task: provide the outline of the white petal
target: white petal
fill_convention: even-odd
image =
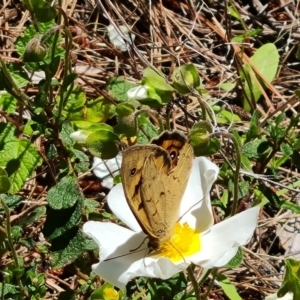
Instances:
[[[173,263],[168,258],[145,257],[142,264],[139,262],[134,263],[129,270],[132,274],[133,277],[141,276],[148,277],[156,278],[167,279],[171,277],[175,274],[186,269],[190,263],[182,261],[179,263]]]
[[[259,210],[259,207],[254,207],[236,215],[222,222],[215,225],[207,232],[201,236],[201,243],[202,247],[200,252],[188,259],[196,264],[208,269],[214,267],[219,267],[228,263],[235,255],[239,246],[247,244],[251,237],[256,227]]]
[[[99,258],[100,262],[91,266],[94,272],[105,280],[120,288],[124,288],[128,281],[136,276],[130,270],[132,263],[136,266],[141,265],[146,254],[147,254],[148,250],[143,243],[145,239],[145,235],[135,233],[127,229],[112,223],[88,221],[83,225],[83,231],[88,235],[95,240],[99,247]],[[140,247],[141,251],[130,252]],[[103,260],[110,258],[112,260],[105,261]]]
[[[127,92],[127,96],[129,100],[143,100],[148,98],[148,93],[147,91],[149,87],[147,86],[140,85],[135,87],[134,87],[128,90]]]
[[[265,300],[291,300],[295,299],[293,297],[293,293],[291,292],[286,293],[288,294],[284,294],[286,295],[282,297],[278,297],[277,294],[277,293],[272,294],[267,296],[266,298],[265,296]]]
[[[80,143],[85,143],[86,140],[88,136],[91,132],[84,130],[77,130],[79,131],[75,131],[70,134],[70,137],[76,141]]]
[[[102,185],[110,189],[113,187],[113,178],[111,174],[117,174],[119,171],[122,159],[122,155],[117,155],[116,157],[108,160],[103,161],[103,160],[97,157],[94,157],[93,162],[93,172],[98,178],[102,179]]]
[[[130,33],[128,28],[126,26],[122,25],[118,27],[119,31],[119,32],[115,29],[113,25],[110,25],[107,27],[109,39],[110,41],[114,46],[122,51],[127,51],[127,43],[130,43],[134,41],[135,37],[135,35]],[[120,34],[121,32],[122,34],[122,35]]]
[[[195,228],[199,232],[205,231],[213,225],[213,217],[211,209],[210,190],[213,184],[217,177],[219,170],[217,166],[207,159],[203,157],[199,157],[194,159],[191,172],[186,190],[182,199],[180,210],[180,216],[184,216],[180,219],[180,223],[187,222],[191,228]]]
[[[129,280],[138,276],[152,277],[157,278],[166,279],[181,271],[186,269],[189,263],[183,261],[176,264],[165,258],[147,257],[148,249],[145,245],[145,235],[136,233],[115,224],[102,222],[88,221],[83,225],[83,231],[88,235],[95,240],[99,247],[100,262],[92,266],[94,272],[105,280],[118,287],[123,289]],[[131,253],[131,251],[138,248],[141,249]],[[112,258],[111,260],[105,261],[103,260]]]
[[[123,187],[121,183],[113,187],[109,193],[107,197],[107,201],[110,208],[114,214],[119,219],[124,223],[131,229],[136,232],[141,232],[142,230],[128,205],[128,204],[125,197]]]

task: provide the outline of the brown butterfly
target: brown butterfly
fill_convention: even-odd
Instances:
[[[159,137],[153,140],[152,144],[144,145],[135,145],[130,147],[123,152],[123,157],[121,169],[122,182],[125,196],[130,208],[142,229],[149,237],[149,241],[148,245],[151,252],[159,249],[161,244],[172,236],[175,224],[178,220],[178,216],[181,200],[187,184],[192,165],[193,157],[193,151],[191,146],[187,142],[185,136],[176,131],[171,132],[167,131],[162,133]]]

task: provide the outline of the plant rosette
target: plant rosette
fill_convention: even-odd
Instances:
[[[239,246],[247,244],[255,230],[259,211],[259,207],[254,207],[214,225],[210,196],[210,190],[217,177],[219,170],[217,166],[204,157],[194,158],[192,169],[185,192],[182,199],[178,218],[178,222],[175,226],[173,235],[169,241],[163,243],[158,251],[149,254],[147,246],[147,235],[143,232],[128,205],[123,190],[122,184],[115,185],[110,192],[107,199],[109,206],[113,212],[128,228],[109,222],[103,222],[89,221],[84,224],[83,231],[97,243],[99,248],[99,258],[100,262],[92,266],[93,271],[103,279],[120,288],[125,287],[129,280],[139,276],[167,279],[179,272],[184,270],[192,263],[207,269],[224,266],[236,255]]]

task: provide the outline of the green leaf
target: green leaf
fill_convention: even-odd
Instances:
[[[150,68],[147,68],[144,70],[142,84],[145,85],[147,85],[153,88],[159,93],[159,91],[162,92],[173,92],[174,90],[172,86],[166,82],[166,81],[163,74],[161,73],[159,73]]]
[[[280,201],[280,208],[289,210],[297,214],[300,214],[300,206],[297,204],[293,203],[290,201],[289,201],[284,200]]]
[[[8,208],[12,210],[16,208],[16,207],[23,202],[22,197],[17,195],[12,195],[0,194],[0,197],[5,203],[8,207]],[[0,204],[0,212],[3,212],[3,208]]]
[[[71,229],[78,225],[81,219],[81,215],[83,206],[83,201],[78,201],[73,207],[65,209],[56,210],[52,209],[48,211],[47,216],[46,223],[45,221],[43,232],[46,237],[50,241],[61,236]]]
[[[240,117],[239,116],[235,114],[230,111],[228,111],[217,105],[212,106],[212,107],[216,115],[216,119],[218,123],[225,124],[233,122],[237,122],[241,121]]]
[[[259,126],[258,122],[260,117],[260,113],[257,111],[255,111],[252,116],[250,122],[250,126],[246,136],[246,140],[245,143],[246,143],[258,137],[259,131]]]
[[[11,184],[7,176],[0,176],[0,193],[5,193],[9,191],[11,187]]]
[[[117,113],[119,117],[126,116],[127,116],[135,112],[135,107],[129,103],[121,103],[116,106],[116,113]]]
[[[239,247],[237,252],[233,258],[226,264],[226,268],[235,268],[237,267],[242,263],[243,259],[243,252],[241,247]]]
[[[141,130],[138,131],[137,139],[137,143],[142,144],[150,143],[149,142],[150,139],[157,137],[158,133],[158,131],[156,127],[154,126],[149,117],[147,114],[140,114],[138,118],[138,123]]]
[[[121,102],[128,101],[127,92],[128,90],[135,86],[135,84],[128,82],[123,79],[119,77],[113,77],[115,78],[111,78],[107,84],[106,88],[112,95],[115,98],[119,101]]]
[[[11,95],[7,93],[2,93],[4,94],[0,94],[0,105],[3,111],[7,113],[13,113],[15,111],[17,102],[15,98]]]
[[[32,174],[35,168],[41,164],[41,159],[37,151],[36,147],[29,142],[29,141],[24,139],[20,140],[13,138],[4,137],[5,141],[1,140],[0,145],[1,149],[0,154],[0,166],[5,167],[10,181],[12,185],[9,193],[16,193],[23,186],[26,181]]]
[[[293,294],[293,300],[300,299],[300,262],[293,259],[286,259],[285,264],[286,270],[285,268],[285,273],[283,282],[280,288],[277,293],[278,297],[282,297],[288,292],[292,292]]]
[[[94,132],[89,135],[86,140],[86,145],[91,154],[97,157],[99,157],[103,159],[109,159],[115,157],[119,151],[118,145],[120,141],[119,140],[118,136],[111,132],[106,130],[101,130]]]
[[[221,286],[221,287],[228,298],[232,300],[241,300],[243,299],[239,296],[235,287],[231,282],[225,275],[221,274],[217,274],[216,278]]]
[[[104,122],[108,119],[114,114],[114,110],[115,106],[108,100],[103,97],[98,98],[87,102],[85,92],[81,88],[77,87],[73,89],[73,90],[69,97],[67,102],[64,107],[63,111],[63,115],[66,119],[75,123],[82,121],[89,122],[90,124]],[[58,98],[57,101],[61,101]]]
[[[143,100],[140,100],[140,102],[146,105],[148,105],[155,108],[159,108],[168,103],[172,98],[172,93],[174,90],[172,86],[168,84],[163,75],[163,74],[159,73],[155,71],[150,68],[146,68],[143,75],[142,85],[144,85],[148,87],[148,98]]]
[[[3,298],[5,299],[9,299],[9,297],[13,297],[13,299],[16,299],[12,296],[15,295],[16,295],[20,293],[19,287],[11,284],[5,283],[5,286],[1,281],[0,283],[0,294],[8,297]]]
[[[271,149],[270,144],[267,140],[261,139],[256,139],[258,140],[250,141],[250,142],[245,144],[242,148],[242,153],[247,157],[251,159],[259,159],[267,155]]]
[[[37,208],[27,215],[19,222],[18,221],[18,225],[22,226],[26,227],[25,226],[33,224],[35,222],[41,221],[40,220],[41,217],[46,215],[46,207],[44,206],[42,206]]]
[[[13,63],[9,63],[5,65],[7,66],[6,67],[14,81],[16,85],[20,88],[21,88],[27,85],[29,81],[29,79],[28,75],[24,70],[21,65],[22,64]],[[0,90],[5,90],[5,78],[2,72],[0,72]],[[1,71],[1,67],[0,69]]]
[[[175,69],[171,77],[172,81],[173,81],[172,85],[179,93],[184,95],[189,93],[194,89],[200,87],[201,83],[198,71],[194,65],[192,64],[187,64],[189,65],[184,65],[179,67]]]
[[[59,136],[64,143],[69,146],[74,145],[75,141],[70,137],[70,135],[73,131],[73,129],[69,122],[65,122],[62,124],[62,128],[60,133]],[[53,148],[50,150],[56,152],[52,154],[54,154],[55,155],[51,157],[55,157],[57,154],[56,150],[54,151],[54,148]]]
[[[220,89],[227,91],[232,91],[236,86],[236,84],[234,83],[222,83],[219,85]]]
[[[47,199],[50,207],[57,210],[69,208],[75,205],[75,203],[84,201],[84,198],[81,193],[80,190],[77,180],[77,178],[72,176],[67,176],[63,178],[62,178],[60,182],[50,189],[48,193]]]
[[[51,7],[50,3],[47,2],[43,0],[29,0],[34,13],[37,20],[39,22],[45,23],[50,21],[56,17],[56,10],[52,7]],[[24,3],[26,3],[25,0]]]
[[[276,74],[279,62],[279,56],[278,51],[275,45],[271,43],[267,43],[260,47],[250,59],[251,64],[256,67],[268,82],[272,82]],[[249,63],[243,67],[246,74],[248,74],[249,79],[245,80],[245,84],[244,88],[246,93],[251,100],[252,98],[252,94],[255,101],[256,102],[262,94],[258,86],[253,78],[256,77],[254,71],[251,71],[251,67]],[[250,111],[250,107],[248,103],[246,97],[243,100],[243,107],[246,111]],[[260,78],[257,79],[261,82]],[[248,81],[249,81],[250,79],[250,86]]]
[[[51,249],[52,253],[50,257],[51,264],[53,268],[61,268],[73,262],[85,251],[92,250],[96,250],[97,246],[95,242],[85,236],[79,229],[75,227],[71,230],[67,232],[67,233],[52,241]]]

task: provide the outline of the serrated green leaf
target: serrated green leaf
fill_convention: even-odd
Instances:
[[[149,143],[149,141],[153,138],[157,137],[158,133],[158,131],[157,129],[150,120],[149,116],[145,114],[140,114],[138,118],[138,123],[140,128],[141,127],[143,129],[138,131],[137,139],[137,143],[144,144]]]
[[[32,211],[29,215],[26,215],[20,222],[16,223],[21,226],[25,226],[35,223],[33,222],[38,222],[42,216],[46,215],[46,208],[45,206],[41,206]]]
[[[2,149],[3,148],[5,143],[10,141],[14,139],[15,131],[16,133],[16,128],[12,125],[9,123],[0,123],[0,149]]]
[[[20,140],[13,138],[4,142],[4,146],[0,152],[0,166],[5,168],[9,177],[11,185],[10,193],[16,193],[23,186],[26,181],[32,174],[34,168],[40,165],[42,161],[39,155],[35,146],[31,144],[28,140],[24,139]]]
[[[52,208],[57,210],[69,208],[73,206],[78,202],[83,202],[84,198],[81,193],[79,187],[77,180],[77,178],[72,176],[67,176],[63,178],[62,177],[61,181],[49,190],[47,198],[49,206]]]
[[[76,163],[74,167],[76,171],[81,172],[87,172],[89,169],[90,164],[89,157],[82,151],[75,149],[74,150],[74,158],[77,160],[79,160],[79,162],[76,161]]]
[[[8,207],[8,208],[12,210],[16,208],[22,201],[22,197],[17,195],[12,195],[0,194],[0,197],[5,203]],[[0,204],[0,212],[3,212],[3,208]]]
[[[79,229],[75,227],[71,230],[67,232],[67,233],[52,241],[52,245],[50,250],[52,251],[50,258],[51,264],[53,268],[60,268],[73,262],[85,251],[92,250],[96,250],[97,246],[94,241],[86,237]]]
[[[83,201],[78,201],[73,207],[65,209],[56,210],[52,209],[47,212],[47,218],[44,227],[43,232],[46,237],[50,241],[57,238],[61,236],[71,229],[78,225],[81,219],[81,215],[83,206]]]
[[[25,71],[20,64],[14,63],[10,63],[6,64],[6,66],[7,69],[14,81],[16,85],[20,88],[25,86],[28,84],[29,80],[28,74]],[[0,73],[0,90],[6,90],[5,87],[5,82],[7,82],[7,81],[4,74],[1,71]]]
[[[111,93],[114,98],[121,102],[128,101],[127,91],[135,86],[135,84],[133,83],[128,82],[123,79],[119,77],[113,77],[115,78],[111,78],[107,84],[106,89]]]
[[[62,124],[62,128],[60,133],[60,137],[65,144],[68,145],[72,145],[76,142],[70,137],[70,135],[73,131],[73,129],[69,122],[65,122]]]
[[[222,274],[218,274],[216,277],[224,292],[226,294],[229,299],[234,300],[241,300],[243,299],[239,296],[235,287],[231,282],[226,276]]]
[[[242,148],[242,154],[251,159],[258,159],[268,154],[271,148],[269,142],[266,140],[260,139],[256,139],[258,140],[250,141],[250,142],[245,144]]]
[[[0,105],[3,111],[10,114],[11,113],[15,112],[17,102],[15,98],[11,95],[7,93],[3,93],[5,94],[0,94]]]
[[[242,262],[243,258],[243,252],[241,247],[239,247],[237,252],[233,258],[226,264],[226,268],[235,268],[239,266]]]
[[[7,295],[11,295],[9,296],[13,297],[13,295],[19,294],[20,291],[18,286],[13,285],[11,284],[5,283],[5,285],[4,286],[2,282],[0,282],[0,294],[5,296]],[[7,297],[4,299],[8,299]],[[16,299],[15,297],[12,299]]]

